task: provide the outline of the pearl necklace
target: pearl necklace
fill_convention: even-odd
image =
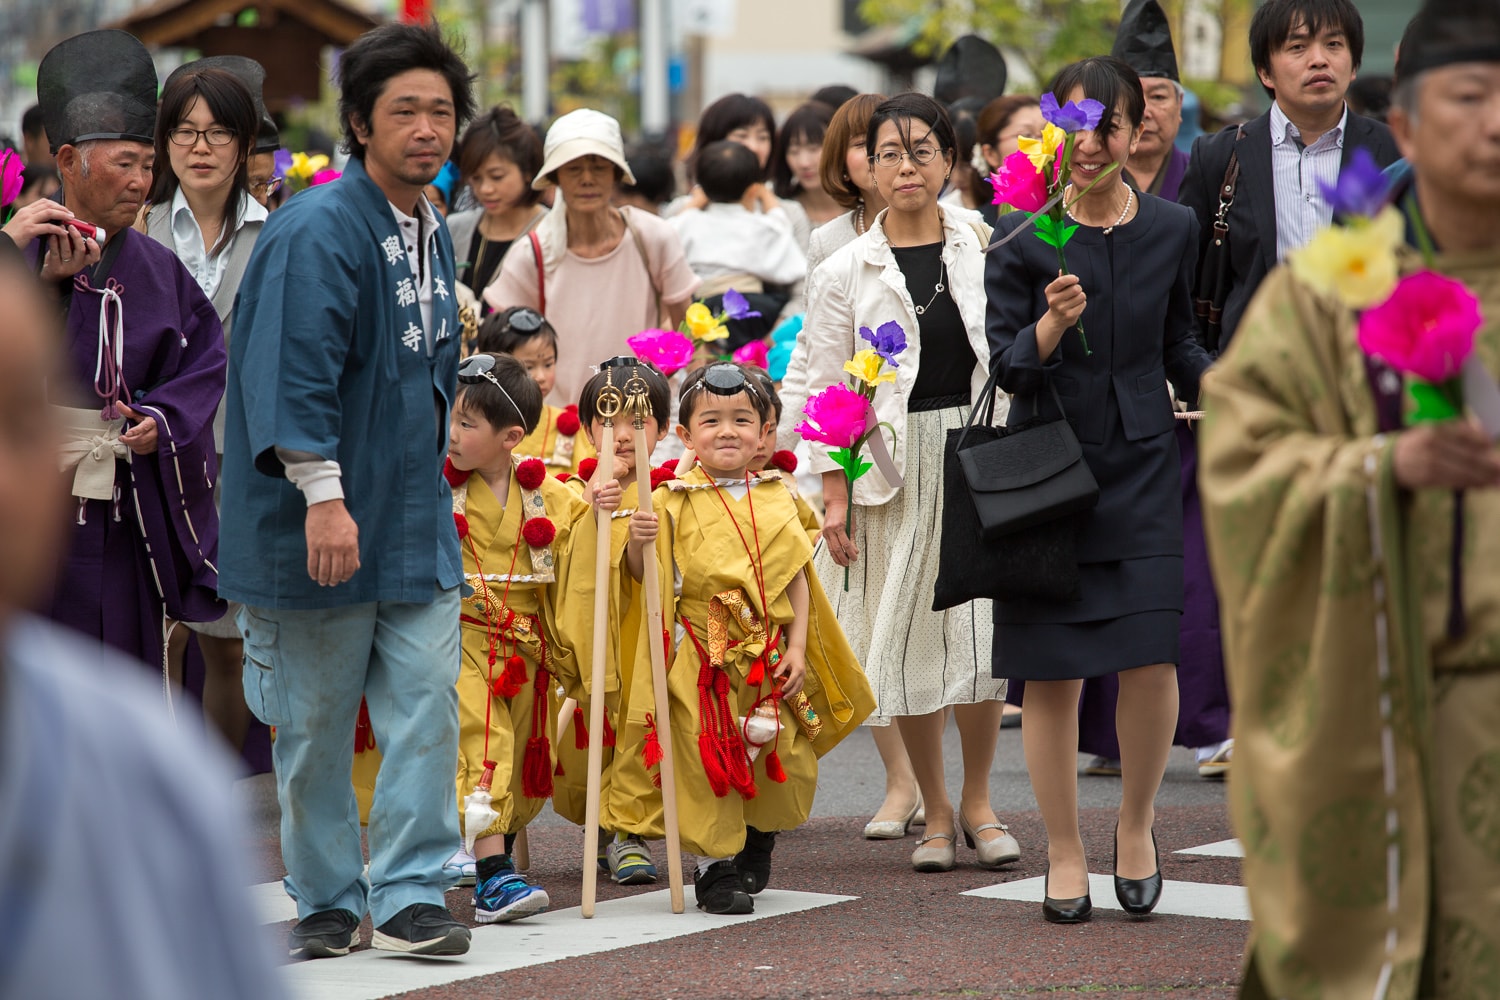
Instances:
[[[855,223],[856,235],[862,235],[865,231],[865,207],[862,198],[857,205]]]
[[[1104,228],[1103,233],[1107,235],[1112,233],[1115,228],[1123,223],[1133,204],[1134,198],[1134,190],[1127,185],[1127,200],[1120,214],[1114,223]],[[1065,191],[1065,201],[1070,200],[1068,196],[1073,190],[1073,186],[1070,182]],[[1069,209],[1066,214],[1076,222],[1082,222]]]

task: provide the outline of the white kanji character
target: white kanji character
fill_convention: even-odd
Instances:
[[[449,293],[441,276],[433,275],[433,294],[447,300]]]
[[[404,253],[399,236],[393,235],[388,237],[382,242],[381,247],[386,256],[388,264],[395,264],[402,259]]]
[[[396,289],[396,294],[398,307],[406,307],[415,303],[417,299],[417,294],[411,278],[407,277],[398,282]]]
[[[402,343],[412,351],[417,352],[423,340],[422,330],[413,323],[409,323],[407,328],[402,337]]]

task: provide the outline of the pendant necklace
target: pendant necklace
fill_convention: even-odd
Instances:
[[[939,276],[932,296],[929,300],[927,304],[915,306],[915,312],[918,317],[922,316],[932,305],[938,296],[945,291],[946,262],[941,257],[941,250],[940,252],[940,267]]]

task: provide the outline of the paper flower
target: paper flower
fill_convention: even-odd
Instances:
[[[540,459],[529,458],[519,463],[516,469],[516,479],[522,488],[528,490],[536,490],[546,478],[546,469],[544,464]]]
[[[727,338],[728,330],[720,318],[716,316],[703,303],[697,302],[688,307],[685,318],[685,323],[692,338],[697,341],[711,342]]]
[[[1096,129],[1103,117],[1106,109],[1101,102],[1087,98],[1080,102],[1069,101],[1059,108],[1056,96],[1050,92],[1043,95],[1040,101],[1040,110],[1045,120],[1067,133]]]
[[[860,327],[859,336],[868,343],[875,352],[893,368],[899,367],[895,357],[907,348],[906,332],[897,321],[887,321],[872,332],[869,327]]]
[[[581,428],[581,422],[577,412],[576,404],[571,404],[558,415],[556,422],[556,428],[561,435],[568,437],[576,435]]]
[[[1367,148],[1359,147],[1354,152],[1348,167],[1340,173],[1334,186],[1319,180],[1318,185],[1323,196],[1337,216],[1375,218],[1385,205],[1390,182]]]
[[[1018,151],[1011,154],[1002,164],[1000,169],[990,174],[988,179],[994,190],[993,205],[1007,205],[1016,210],[1030,214],[1041,210],[1047,200],[1047,182],[1044,174],[1034,166],[1025,152]]]
[[[0,207],[9,206],[19,195],[24,182],[22,161],[16,150],[7,148],[0,155]]]
[[[873,349],[867,348],[858,352],[843,366],[843,370],[861,381],[868,386],[876,386],[883,383],[894,383],[896,379],[895,371],[883,371],[885,359]]]
[[[723,295],[723,307],[728,319],[741,320],[761,317],[761,313],[750,308],[748,301],[743,295],[731,287]]]
[[[656,329],[648,329],[627,339],[627,344],[639,360],[653,363],[669,376],[688,365],[693,358],[694,348],[691,338],[675,331]]]
[[[769,363],[767,346],[764,340],[752,340],[735,351],[732,356],[732,360],[738,364],[754,366],[763,370],[767,369]]]
[[[278,148],[275,152],[273,158],[274,173],[276,177],[286,178],[294,166],[294,158],[291,152],[284,148]]]
[[[528,519],[524,522],[522,529],[522,535],[528,546],[535,548],[542,548],[551,544],[556,536],[556,528],[549,518],[539,516]]]
[[[288,179],[310,182],[317,173],[328,168],[330,163],[329,159],[326,155],[318,154],[310,156],[302,152],[298,152],[292,155],[292,163],[287,172]]]
[[[1363,312],[1359,318],[1358,341],[1363,350],[1401,372],[1435,384],[1455,378],[1474,349],[1475,334],[1483,322],[1478,299],[1460,282],[1424,269],[1402,279],[1386,301]]]
[[[1289,256],[1289,265],[1298,279],[1325,295],[1333,295],[1351,309],[1364,309],[1384,300],[1396,285],[1398,274],[1396,251],[1403,239],[1404,229],[1402,218],[1395,208],[1389,208],[1367,223],[1351,226],[1333,226],[1325,228],[1306,245]]]
[[[866,431],[866,412],[868,404],[864,396],[841,384],[834,384],[809,398],[803,409],[805,419],[794,430],[805,439],[838,448],[850,448]]]
[[[308,186],[316,186],[336,180],[341,176],[341,172],[330,168],[326,168],[315,173],[308,182]]]
[[[1023,136],[1018,138],[1018,152],[1024,154],[1036,171],[1044,171],[1049,162],[1053,160],[1066,141],[1067,132],[1050,122],[1044,128],[1042,137],[1038,139]]]

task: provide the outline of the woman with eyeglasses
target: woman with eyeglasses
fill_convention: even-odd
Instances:
[[[1000,215],[1010,211],[1009,206],[993,205],[994,191],[988,176],[999,170],[1005,159],[1018,150],[1020,138],[1040,138],[1046,122],[1041,113],[1038,97],[1027,94],[1011,94],[993,99],[982,108],[977,119],[977,149],[986,169],[974,171],[972,196],[986,222],[994,226]]]
[[[960,831],[982,867],[996,868],[1019,860],[1020,847],[997,818],[990,802],[989,777],[997,740],[1005,682],[990,676],[991,611],[987,602],[973,602],[941,612],[932,611],[943,506],[941,462],[947,430],[962,426],[988,374],[982,251],[989,231],[937,202],[953,169],[957,136],[943,106],[923,94],[904,94],[876,106],[865,131],[866,171],[887,208],[871,219],[866,233],[836,251],[815,271],[809,283],[807,322],[808,388],[815,391],[846,380],[843,365],[868,344],[859,333],[895,321],[903,328],[907,347],[897,355],[896,383],[879,385],[874,402],[877,418],[893,428],[894,460],[905,481],[897,488],[875,471],[856,482],[853,497],[826,447],[813,445],[811,468],[822,475],[827,516],[815,566],[876,694],[878,715],[895,721],[925,803],[926,831],[911,858],[917,872],[941,872],[954,868]],[[956,811],[945,785],[942,735],[949,707],[957,722],[963,750],[963,792]],[[801,415],[788,411],[783,420],[795,423]],[[850,504],[859,506],[851,531]]]
[[[174,251],[215,307],[227,340],[231,334],[232,311],[241,278],[268,211],[251,195],[248,166],[260,125],[259,101],[241,76],[206,60],[183,65],[170,76],[162,92],[155,133],[156,167],[149,204],[137,228]],[[202,699],[205,714],[236,750],[243,743],[250,721],[241,683],[242,650],[233,607],[217,622],[192,624],[205,665]],[[174,626],[168,642],[169,666],[180,683],[187,636],[186,629]],[[223,454],[224,413],[222,403],[213,423],[216,450]]]

